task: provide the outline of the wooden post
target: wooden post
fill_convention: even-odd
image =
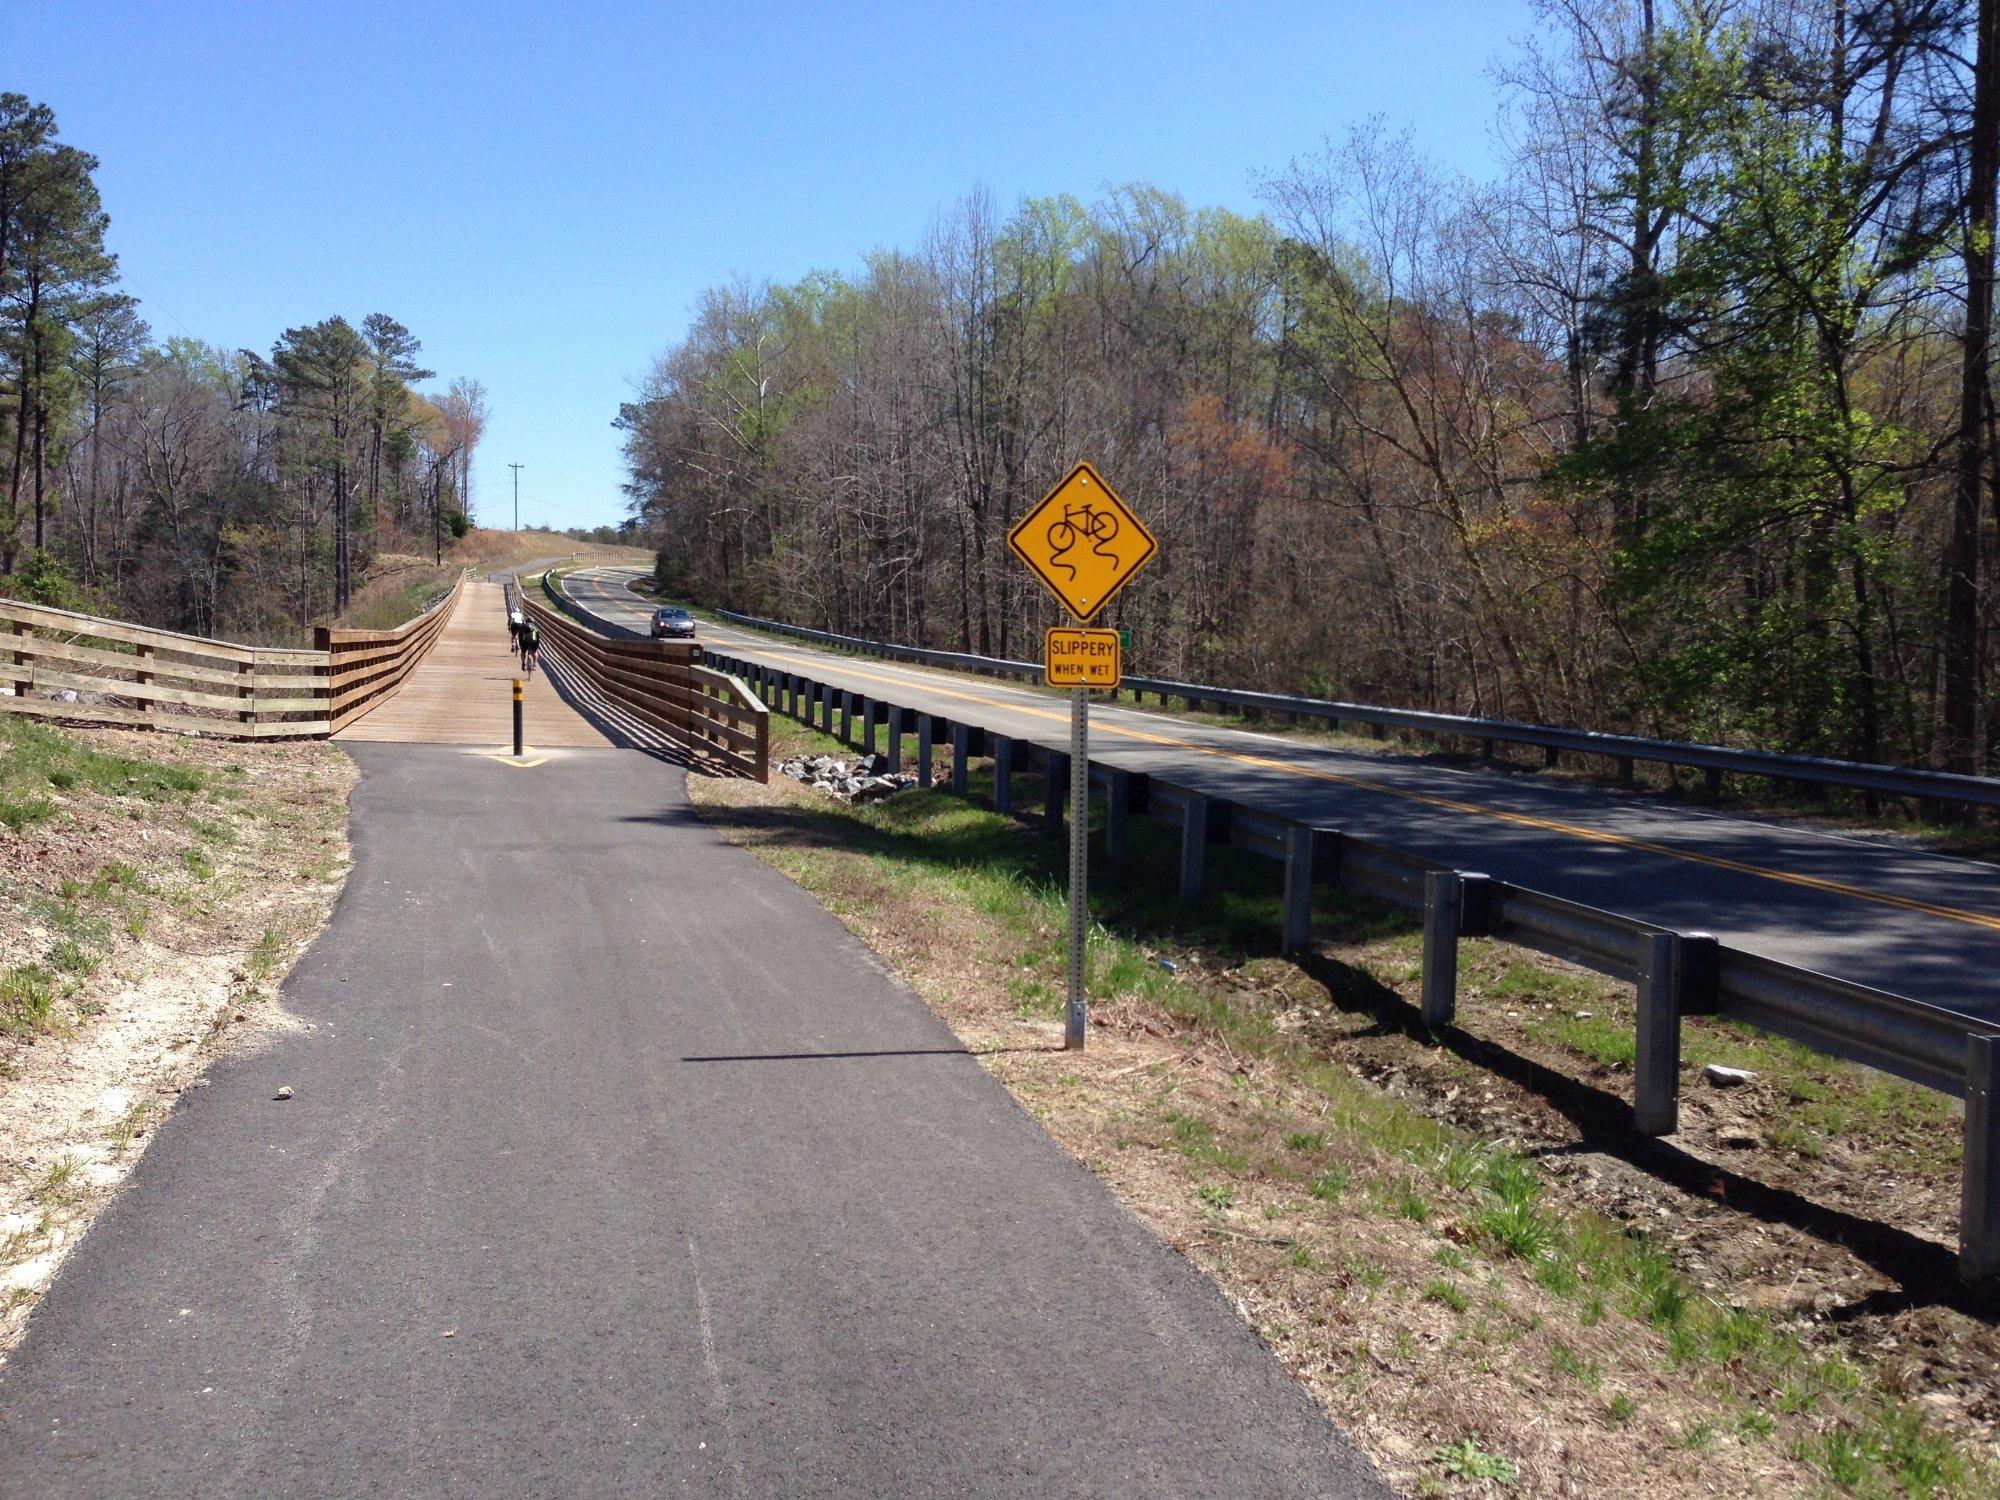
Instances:
[[[237,696],[243,705],[238,714],[239,721],[246,726],[254,726],[256,718],[255,706],[256,665],[254,658],[250,661],[238,663],[238,675]]]
[[[901,771],[904,710],[900,705],[887,705],[886,716],[886,743],[887,773],[893,775]]]
[[[918,739],[917,754],[918,764],[917,768],[918,786],[928,789],[932,782],[932,764],[936,722],[932,714],[920,713],[917,717],[917,735]]]
[[[146,715],[150,726],[155,718],[156,706],[151,693],[142,689],[155,683],[155,673],[150,669],[155,647],[148,643],[137,645],[137,657],[140,664],[134,674],[135,686],[141,686],[142,690],[131,695]]]

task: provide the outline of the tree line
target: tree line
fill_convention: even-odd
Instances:
[[[1261,213],[1198,209],[1149,184],[1025,201],[1007,213],[976,192],[940,216],[919,248],[876,251],[857,272],[713,289],[620,415],[634,511],[649,524],[667,590],[842,630],[1001,654],[1030,654],[1052,608],[1003,546],[1006,529],[1078,458],[1094,460],[1161,538],[1162,554],[1114,606],[1138,671],[1435,708],[1985,770],[2000,762],[2000,505],[1991,386],[1996,139],[2000,137],[2000,4],[1993,0],[1541,0],[1534,36],[1500,64],[1504,168],[1488,183],[1443,174],[1386,127],[1367,125],[1261,179]]]
[[[356,326],[340,315],[285,330],[267,353],[219,348],[185,336],[156,340],[134,297],[120,290],[92,155],[61,141],[53,111],[16,93],[0,93],[0,558],[0,593],[122,615],[161,627],[270,643],[301,638],[312,622],[344,610],[371,558],[381,549],[425,550],[467,527],[471,460],[488,418],[483,388],[463,378],[438,395],[417,391],[434,373],[419,366],[420,341],[392,316],[371,313]]]

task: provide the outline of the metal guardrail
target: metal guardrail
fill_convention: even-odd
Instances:
[[[1634,1127],[1649,1135],[1670,1135],[1678,1126],[1681,1020],[1688,1015],[1719,1015],[1966,1100],[1960,1265],[1967,1281],[2000,1280],[2000,1028],[1928,1004],[1728,946],[1708,934],[1673,930],[1226,800],[1140,773],[1094,763],[1086,772],[1105,794],[1107,851],[1114,860],[1124,853],[1132,813],[1177,821],[1181,832],[1180,890],[1190,900],[1203,892],[1206,846],[1227,842],[1284,863],[1284,948],[1297,951],[1309,942],[1312,884],[1327,879],[1423,918],[1422,1018],[1435,1029],[1455,1019],[1458,942],[1481,935],[1573,962],[1637,987]],[[1014,810],[1013,778],[1039,756],[1047,785],[1049,817],[1060,820],[1070,770],[1067,753],[844,688],[806,674],[710,650],[707,656],[777,710],[873,753],[882,728],[891,769],[900,766],[904,734],[915,728],[921,782],[929,783],[933,749],[948,733],[953,750],[952,789],[963,794],[972,756],[992,758],[996,811]]]
[[[1429,737],[1477,740],[1487,752],[1500,743],[1540,747],[1551,767],[1564,752],[1606,758],[1618,763],[1620,777],[1630,780],[1634,763],[1642,762],[1702,770],[1711,792],[1719,792],[1724,773],[1934,802],[2000,809],[2000,779],[1692,742],[1682,742],[1513,721],[1403,709],[1127,675],[1122,685],[1140,699],[1152,692],[1163,702],[1179,698],[1191,709],[1205,704],[1289,717],[1404,731]],[[745,627],[892,659],[987,675],[1039,681],[1043,670],[1039,663],[898,645],[822,631],[719,609],[718,617]]]

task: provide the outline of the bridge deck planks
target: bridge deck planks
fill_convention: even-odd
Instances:
[[[508,642],[503,588],[497,583],[469,581],[434,647],[399,691],[334,736],[344,741],[512,746],[511,681],[520,671]],[[613,743],[555,692],[544,669],[528,682],[525,706],[525,743],[533,748],[609,748]]]

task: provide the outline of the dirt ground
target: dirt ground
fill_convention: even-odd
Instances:
[[[2000,1341],[1988,1312],[1961,1297],[1954,1272],[1958,1146],[1953,1102],[1724,1024],[1689,1023],[1682,1130],[1657,1142],[1629,1130],[1631,994],[1587,973],[1488,943],[1468,944],[1461,979],[1461,1027],[1433,1038],[1417,1023],[1418,937],[1382,912],[1322,911],[1318,950],[1301,961],[1112,917],[1102,938],[1087,1051],[1059,1051],[1060,916],[1038,858],[997,883],[990,872],[1036,831],[934,794],[912,793],[857,812],[782,777],[768,786],[697,779],[694,796],[721,830],[801,881],[913,984],[1062,1144],[1211,1277],[1300,1379],[1408,1494],[1999,1494]],[[1702,1078],[1710,1060],[1750,1069],[1749,1083],[1718,1088]],[[786,754],[825,746],[774,724]],[[1233,870],[1248,901],[1274,873]]]
[[[291,1022],[276,1005],[276,987],[329,913],[348,866],[344,805],[356,775],[347,757],[327,744],[254,745],[109,729],[49,729],[0,715],[0,884],[0,992],[8,1001],[0,1036],[0,1350],[11,1348],[64,1257],[137,1160],[155,1124],[218,1054]]]

